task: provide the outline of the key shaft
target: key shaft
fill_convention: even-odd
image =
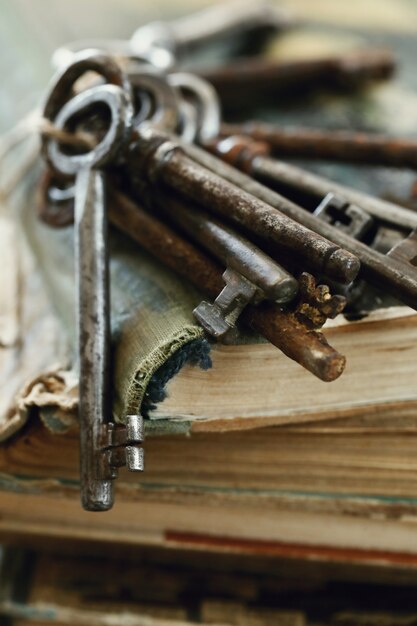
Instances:
[[[107,226],[105,200],[105,184],[103,172],[85,168],[77,175],[74,210],[75,228],[75,256],[77,283],[78,337],[80,358],[79,363],[79,390],[80,441],[81,451],[80,464],[83,506],[89,510],[108,510],[114,502],[111,476],[106,477],[102,461],[103,427],[110,421],[111,407],[109,392],[110,388],[109,371],[109,290],[108,263]]]
[[[417,213],[391,202],[383,200],[342,184],[336,182],[324,176],[313,173],[292,164],[270,157],[268,144],[241,136],[230,136],[222,141],[211,142],[209,146],[213,153],[221,157],[227,162],[242,170],[263,184],[292,199],[304,196],[315,206],[330,192],[343,197],[350,203],[358,205],[374,217],[387,223],[398,226],[404,230],[417,228]]]
[[[349,162],[392,167],[417,169],[417,140],[404,137],[387,136],[382,134],[348,131],[341,131],[307,128],[284,128],[276,125],[258,122],[248,122],[243,124],[222,125],[221,133],[225,135],[248,135],[257,141],[266,142],[271,149],[271,153],[275,156],[330,160],[334,161]]]
[[[185,232],[194,241],[201,245],[227,266],[237,271],[263,291],[267,298],[277,302],[284,303],[290,301],[297,293],[298,284],[295,278],[280,265],[247,239],[219,220],[214,218],[194,204],[182,202],[171,194],[159,193],[156,202],[165,215]]]
[[[139,458],[133,458],[131,440],[121,447],[112,440],[110,381],[109,371],[110,317],[105,179],[102,169],[112,159],[117,159],[119,152],[129,137],[133,118],[130,87],[126,77],[114,60],[92,50],[74,56],[74,62],[56,75],[44,108],[45,118],[61,133],[67,131],[71,121],[88,115],[93,106],[106,107],[110,115],[105,134],[99,133],[99,140],[88,152],[65,152],[59,142],[52,137],[43,137],[44,154],[55,172],[62,176],[75,178],[74,201],[76,284],[77,298],[76,314],[78,331],[79,361],[80,476],[81,500],[84,508],[91,511],[105,511],[113,506],[112,480],[117,476],[117,467],[127,462],[130,469],[135,470],[143,468]],[[96,71],[112,84],[99,84],[75,95],[72,92],[73,83],[88,70]],[[126,431],[135,423],[135,416],[127,416],[128,426],[121,427]]]
[[[243,160],[234,152],[226,154],[224,150],[215,151],[228,162],[219,166],[218,160],[208,153],[194,146],[188,146],[183,148],[197,161],[214,172],[221,173],[223,177],[271,205],[295,220],[354,254],[361,262],[360,276],[375,286],[385,290],[408,306],[417,309],[417,273],[414,267],[395,258],[387,257],[359,241],[354,239],[342,231],[316,217],[256,179],[262,178],[265,183],[265,177],[260,177],[259,165],[265,166],[265,157],[260,157],[257,151],[252,161],[257,162],[257,168],[251,166],[252,156],[247,151]],[[325,190],[323,198],[330,190],[375,215],[370,209],[370,205],[375,206],[372,202],[365,204],[361,201],[361,194],[349,192],[349,189],[338,185],[328,185]],[[267,167],[262,167],[262,173],[269,172],[269,180],[280,179],[279,170],[287,170],[287,164],[278,163],[276,168],[272,159],[267,159]],[[404,228],[405,226],[397,213],[387,209],[385,215],[386,220],[392,223],[396,216]],[[302,188],[305,171],[298,169],[298,177],[293,179],[294,187],[298,183]],[[230,165],[230,160],[238,167],[251,174],[252,178]],[[404,210],[407,216],[412,212]],[[325,185],[321,182],[323,192]]]
[[[256,196],[249,190],[237,185],[222,174],[223,163],[211,156],[216,162],[216,172],[193,157],[195,147],[189,146],[191,153],[187,153],[187,149],[169,136],[147,125],[143,125],[136,133],[135,147],[129,154],[129,169],[134,184],[145,193],[161,184],[202,205],[207,210],[225,218],[267,239],[286,251],[299,256],[300,260],[313,269],[343,283],[350,283],[356,276],[359,269],[359,261],[354,255],[314,232]]]
[[[379,80],[384,80],[392,76],[395,65],[394,55],[389,50],[364,49],[337,56],[328,56],[316,59],[302,60],[275,61],[262,58],[247,58],[237,59],[221,65],[207,68],[193,67],[193,71],[209,82],[215,87],[224,108],[231,111],[241,111],[242,107],[251,108],[260,103],[270,103],[272,98],[279,95],[285,98],[298,97],[312,92],[323,91],[337,92],[353,90]]]

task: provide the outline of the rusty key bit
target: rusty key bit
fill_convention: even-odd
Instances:
[[[297,300],[294,305],[293,313],[294,317],[306,327],[312,329],[316,330],[322,327],[328,319],[333,319],[342,312],[346,304],[346,298],[341,295],[332,295],[328,286],[324,284],[316,285],[316,279],[311,275],[304,272],[299,279],[299,292]]]
[[[315,279],[310,275],[304,274],[300,276],[299,289],[299,295],[296,301],[289,306],[287,310],[281,310],[271,302],[266,301],[255,307],[248,307],[242,314],[243,321],[251,328],[257,332],[262,327],[264,336],[271,341],[275,338],[276,343],[285,355],[301,364],[323,381],[328,382],[336,380],[344,370],[346,361],[345,357],[335,351],[328,343],[320,328],[328,318],[332,319],[343,310],[346,301],[343,296],[331,296],[327,286],[323,285],[316,286]]]
[[[343,231],[352,237],[362,241],[374,226],[376,221],[371,216],[359,206],[349,203],[346,199],[329,192],[314,211],[313,215],[334,226]]]
[[[228,267],[222,275],[226,285],[217,297],[213,304],[203,301],[194,309],[193,314],[206,331],[216,339],[226,342],[232,342],[236,340],[237,334],[236,323],[241,313],[249,302],[254,302],[261,298],[259,289],[242,275]]]

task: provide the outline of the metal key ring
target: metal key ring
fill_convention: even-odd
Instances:
[[[165,77],[149,72],[150,73],[141,72],[141,73],[129,75],[133,90],[137,94],[140,100],[141,92],[145,94],[150,95],[153,101],[153,110],[150,115],[146,116],[140,112],[134,117],[134,126],[135,128],[146,120],[151,122],[153,126],[158,128],[167,132],[175,132],[180,122],[180,100],[175,89],[168,84]]]
[[[161,47],[156,47],[144,48],[136,51],[134,46],[129,40],[120,40],[96,39],[92,40],[76,40],[56,49],[52,56],[52,64],[54,68],[59,69],[74,63],[76,56],[85,49],[93,49],[100,53],[114,56],[122,59],[127,62],[139,63],[149,65],[161,71],[166,71],[172,68],[175,63],[174,57],[170,51]]]
[[[40,178],[35,195],[35,204],[38,218],[47,225],[56,228],[62,228],[74,223],[74,202],[75,188],[73,183],[68,187],[62,187],[60,181],[57,181],[53,173],[49,169],[44,171]]]
[[[126,95],[122,89],[114,85],[98,85],[75,96],[63,106],[53,121],[54,125],[60,130],[64,129],[69,120],[75,115],[85,110],[95,103],[104,104],[110,109],[111,121],[107,132],[103,139],[89,152],[73,155],[65,154],[61,149],[57,141],[50,138],[45,141],[45,150],[48,160],[56,171],[65,175],[75,175],[83,168],[100,167],[110,160],[120,149],[127,138],[132,126],[132,109],[127,100]]]
[[[179,72],[168,75],[167,79],[170,85],[177,88],[185,95],[189,94],[195,103],[198,113],[198,128],[195,139],[201,144],[219,135],[221,120],[221,113],[219,100],[216,92],[212,85],[203,79],[193,74],[183,72]]]
[[[135,54],[142,54],[148,50],[162,50],[170,54],[175,63],[177,48],[175,33],[172,27],[168,22],[160,21],[156,21],[140,27],[134,32],[130,40],[130,45]]]
[[[76,81],[84,74],[91,71],[97,73],[105,79],[106,83],[120,87],[125,92],[127,101],[131,100],[131,86],[127,75],[112,57],[98,50],[90,49],[74,54],[72,63],[61,70],[53,77],[49,90],[49,94],[43,107],[43,111],[44,117],[52,122],[54,121],[63,105],[73,96],[73,88]]]
[[[195,142],[198,133],[199,125],[199,116],[196,107],[190,102],[184,99],[180,100],[180,124],[177,133],[184,143],[190,144]]]

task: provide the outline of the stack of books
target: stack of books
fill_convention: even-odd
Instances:
[[[137,475],[122,471],[116,483],[116,503],[113,510],[104,514],[88,514],[80,509],[78,485],[78,430],[73,426],[62,435],[51,431],[52,416],[40,408],[41,420],[31,419],[20,434],[0,446],[0,470],[2,474],[0,536],[16,533],[84,538],[116,542],[200,549],[236,553],[417,566],[417,390],[414,371],[417,355],[417,315],[407,308],[393,308],[376,312],[360,322],[339,323],[328,330],[332,343],[347,354],[348,368],[339,381],[328,383],[319,382],[267,343],[257,343],[240,346],[214,346],[212,350],[213,367],[208,373],[188,365],[167,385],[168,397],[152,414],[147,430],[145,474]],[[57,404],[64,404],[61,389],[57,395]]]

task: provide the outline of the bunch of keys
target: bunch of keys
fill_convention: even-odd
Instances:
[[[195,318],[215,340],[235,341],[241,322],[265,336],[284,352],[322,380],[333,381],[343,373],[345,358],[330,346],[321,331],[323,324],[343,311],[349,289],[357,276],[417,309],[416,216],[399,206],[393,210],[377,200],[346,188],[336,188],[324,180],[294,175],[266,154],[265,146],[221,123],[219,95],[208,81],[191,73],[173,71],[172,63],[161,63],[158,49],[175,56],[181,48],[179,30],[156,27],[147,44],[140,44],[139,33],[122,61],[101,50],[67,51],[67,64],[54,78],[42,113],[46,122],[42,149],[51,174],[44,189],[41,218],[62,225],[74,221],[80,385],[81,499],[86,510],[107,510],[113,505],[113,481],[122,465],[133,471],[143,471],[143,420],[140,414],[125,416],[125,424],[112,423],[109,369],[110,320],[107,233],[107,217],[155,255],[207,293],[213,301],[204,300],[194,311]],[[367,244],[376,233],[375,218],[412,233],[384,254]],[[283,169],[287,175],[285,183],[304,193],[313,189],[318,201],[313,213],[277,190],[284,181]],[[227,25],[207,28],[203,40],[224,36],[240,28],[247,33],[251,7],[245,19],[228,17]],[[331,295],[329,284],[339,285],[344,295]],[[63,220],[60,207],[70,202],[72,208]],[[147,239],[149,232],[162,246],[149,246]],[[89,71],[99,75],[98,79],[80,81]],[[181,253],[193,262],[181,263]]]

